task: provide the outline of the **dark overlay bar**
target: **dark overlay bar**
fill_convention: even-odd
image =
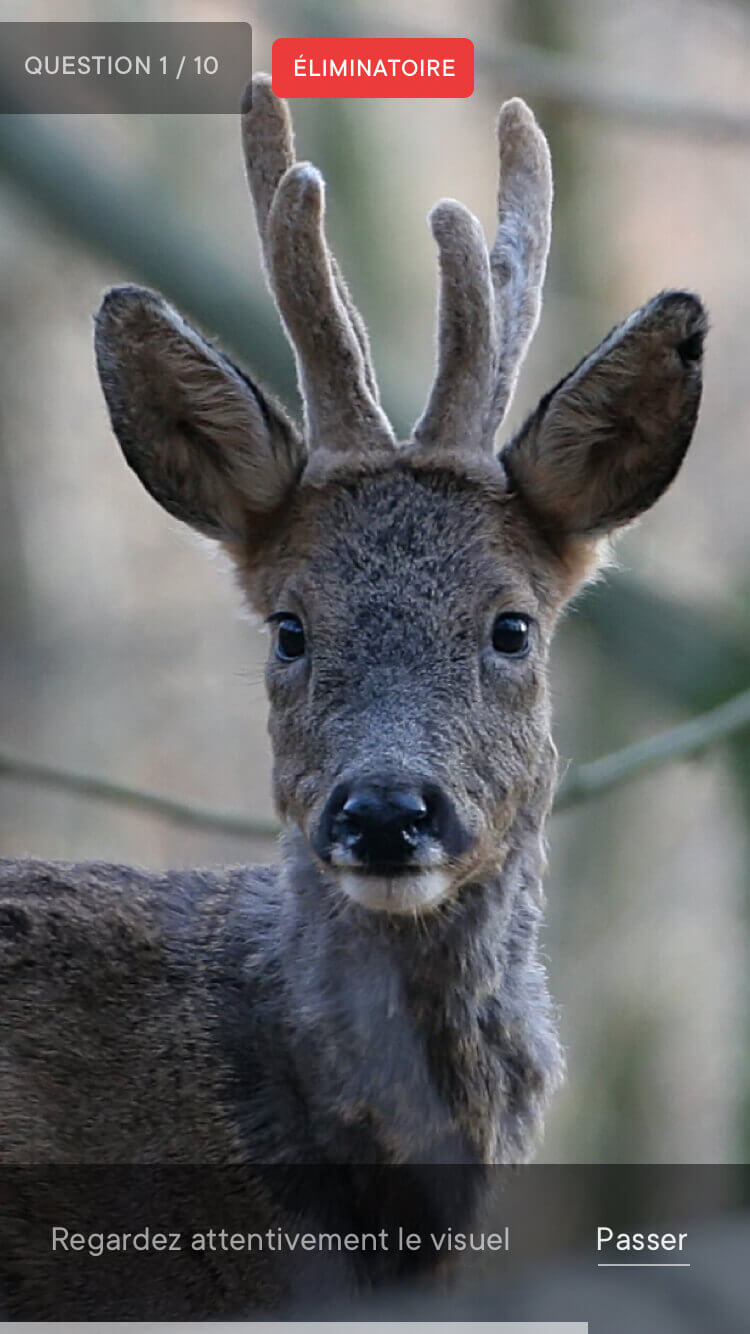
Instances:
[[[251,28],[247,22],[0,22],[0,113],[38,112],[51,113],[230,113],[239,110],[243,90],[251,75]]]

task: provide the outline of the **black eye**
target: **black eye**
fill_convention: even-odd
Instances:
[[[530,621],[526,616],[516,613],[504,613],[497,616],[493,624],[492,637],[492,644],[495,651],[507,656],[521,656],[528,650]]]
[[[305,637],[303,627],[299,619],[291,614],[285,614],[277,619],[276,655],[281,661],[288,662],[295,660],[303,656],[305,652]]]

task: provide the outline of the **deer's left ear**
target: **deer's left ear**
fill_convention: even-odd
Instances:
[[[703,344],[708,322],[701,302],[689,292],[662,293],[618,326],[578,367],[549,392],[500,456],[511,485],[539,523],[553,537],[599,537],[634,519],[656,501],[676,475],[693,434],[701,395]]]

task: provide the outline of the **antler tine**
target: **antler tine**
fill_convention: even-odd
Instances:
[[[295,163],[294,134],[287,104],[273,93],[270,77],[266,74],[258,74],[248,86],[243,101],[242,134],[247,176],[253,198],[265,267],[274,288],[269,255],[268,222],[275,194],[284,175]],[[333,287],[359,348],[365,386],[375,405],[379,404],[379,394],[365,325],[353,302],[335,257],[328,251],[328,257]]]
[[[267,224],[272,201],[281,178],[296,161],[293,128],[287,104],[274,96],[269,75],[260,73],[246,87],[242,105],[242,138],[247,178],[253,199],[259,236],[264,260],[267,265]]]
[[[319,172],[309,162],[296,164],[286,172],[277,189],[269,214],[267,242],[271,279],[280,313],[295,351],[311,450],[317,448],[340,451],[374,447],[395,448],[395,437],[384,414],[367,389],[361,349],[336,287],[331,260],[323,231],[324,185]]]
[[[529,107],[520,98],[513,98],[501,107],[498,120],[500,175],[498,194],[498,227],[490,256],[499,342],[498,371],[485,429],[490,445],[510,403],[522,361],[539,321],[542,293],[550,242],[553,186],[550,153],[546,138]]]
[[[461,205],[447,199],[440,202],[429,217],[439,249],[441,276],[437,372],[427,406],[414,431],[415,441],[425,447],[443,445],[468,451],[493,452],[495,433],[507,409],[523,357],[538,322],[550,235],[552,181],[548,144],[528,107],[518,98],[503,104],[499,118],[500,177],[497,232],[490,254],[478,221]]]
[[[482,229],[476,218],[459,202],[446,199],[439,202],[428,217],[438,247],[441,279],[438,324],[438,364],[434,384],[424,412],[414,429],[414,438],[421,445],[429,448],[443,442],[452,444],[460,440],[465,448],[481,448],[483,424],[488,401],[493,391],[497,354],[497,340],[493,308],[493,293],[488,251]]]

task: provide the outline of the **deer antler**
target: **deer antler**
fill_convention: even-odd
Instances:
[[[437,374],[424,412],[414,429],[415,441],[427,448],[446,443],[469,450],[493,453],[495,435],[510,402],[520,367],[539,318],[551,227],[552,177],[548,143],[529,108],[518,98],[503,104],[498,121],[500,168],[497,232],[489,254],[479,222],[461,205],[451,200],[439,201],[429,218],[439,250],[441,277]]]
[[[267,75],[257,75],[248,88],[243,106],[243,142],[248,179],[253,197],[267,277],[296,357],[309,448],[345,451],[376,446],[395,449],[394,433],[381,408],[365,327],[327,245],[323,231],[324,187],[320,173],[308,163],[296,163],[291,122],[286,103],[275,97]]]

